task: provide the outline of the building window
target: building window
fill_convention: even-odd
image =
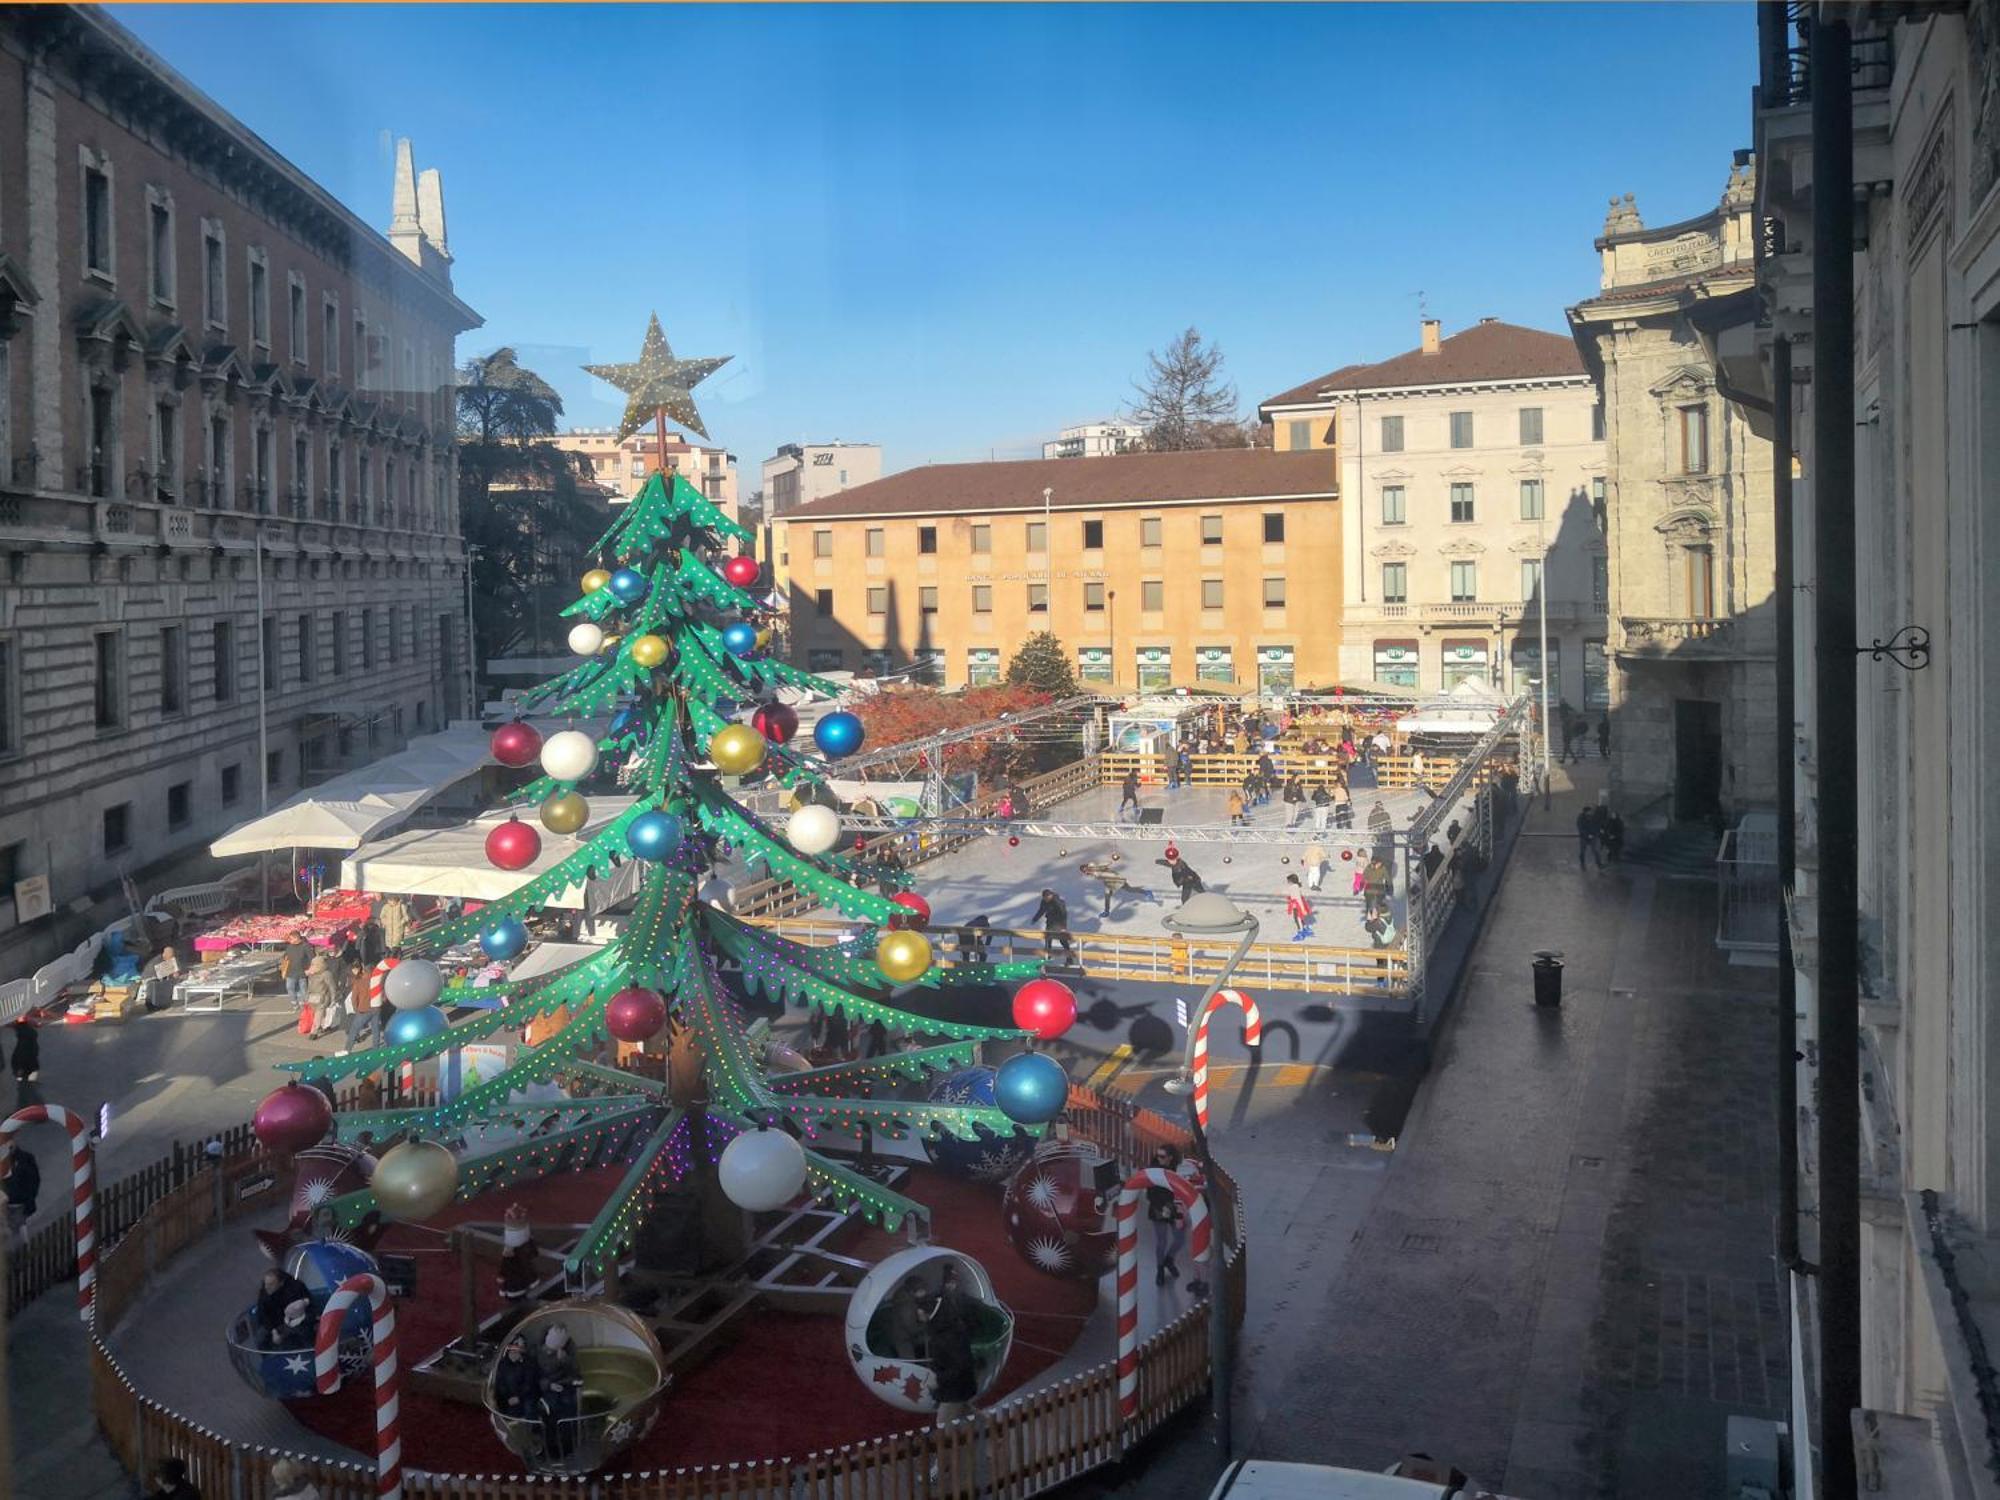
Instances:
[[[84,238],[84,267],[86,272],[108,280],[114,276],[114,227],[110,177],[102,167],[93,163],[85,166],[83,172]]]
[[[266,427],[260,427],[255,430],[253,441],[253,482],[255,490],[256,508],[261,512],[269,511],[272,495],[272,431]]]
[[[1031,522],[1026,525],[1026,551],[1032,554],[1046,553],[1048,549],[1048,527],[1046,522]]]
[[[1400,562],[1382,564],[1382,601],[1386,604],[1404,604],[1407,600],[1407,564]]]
[[[1167,691],[1172,685],[1171,647],[1139,647],[1136,653],[1136,684],[1141,692]]]
[[[294,274],[288,277],[289,351],[292,362],[302,367],[308,362],[308,322],[306,289],[302,280]]]
[[[889,591],[886,586],[869,587],[866,591],[867,612],[871,616],[885,616],[887,612]]]
[[[973,554],[990,554],[992,547],[991,524],[973,524],[970,529],[970,548]]]
[[[1030,613],[1047,613],[1049,608],[1049,591],[1047,583],[1032,583],[1027,586],[1027,608]]]
[[[253,345],[268,350],[271,340],[269,274],[265,251],[261,248],[252,248],[248,253],[250,335]]]
[[[220,330],[227,327],[226,247],[221,227],[213,221],[203,220],[203,262],[204,320],[208,327]]]
[[[1601,610],[1608,606],[1608,556],[1600,553],[1591,557],[1592,584],[1592,601],[1594,606]]]
[[[1219,515],[1203,515],[1200,519],[1200,534],[1202,545],[1220,545],[1223,540],[1223,517]]]
[[[1299,451],[1310,450],[1313,446],[1311,431],[1312,424],[1310,419],[1296,419],[1287,422],[1287,448],[1291,451]]]
[[[885,532],[883,528],[868,528],[865,533],[865,552],[868,557],[879,558],[885,556]]]
[[[1476,562],[1469,560],[1453,560],[1450,564],[1450,602],[1465,603],[1477,602],[1477,583]]]
[[[939,614],[939,589],[935,586],[921,586],[919,592],[919,605],[920,615],[931,616]]]
[[[1142,547],[1156,548],[1162,545],[1162,522],[1159,517],[1141,518],[1140,527],[1140,543]]]
[[[1520,519],[1539,521],[1544,517],[1544,500],[1543,481],[1539,479],[1525,479],[1520,482]]]
[[[1404,426],[1404,418],[1400,416],[1385,416],[1380,419],[1381,449],[1384,453],[1403,452],[1405,447]]]
[[[217,703],[233,702],[237,694],[236,664],[234,653],[233,623],[224,619],[212,623],[212,696]]]
[[[1584,703],[1585,709],[1608,710],[1611,705],[1609,676],[1606,641],[1586,640],[1583,645]]]
[[[830,558],[833,554],[833,535],[831,530],[819,529],[812,532],[812,556],[821,559]]]
[[[345,676],[345,657],[346,617],[345,611],[334,611],[331,617],[330,640],[331,673],[336,678]]]
[[[124,723],[124,695],[122,638],[118,630],[101,630],[94,635],[94,722],[98,730],[115,730]]]
[[[1401,525],[1406,523],[1406,494],[1404,486],[1400,485],[1384,486],[1381,495],[1382,525]]]
[[[1450,520],[1455,523],[1468,523],[1474,521],[1474,489],[1470,483],[1452,483],[1449,488]]]
[[[262,680],[261,687],[270,692],[276,692],[280,686],[279,665],[279,622],[276,616],[268,616],[259,622],[259,645]]]
[[[1196,681],[1225,682],[1234,682],[1232,648],[1225,646],[1199,647],[1196,652]]]
[[[1104,543],[1103,520],[1084,520],[1082,524],[1082,545],[1085,550],[1102,550]],[[1106,667],[1108,672],[1109,664],[1107,658]]]
[[[1286,604],[1286,579],[1282,577],[1267,577],[1262,580],[1262,594],[1264,607],[1268,609],[1283,609]]]
[[[1141,610],[1148,613],[1161,613],[1164,608],[1164,582],[1160,580],[1146,580],[1141,583]]]
[[[311,615],[301,613],[297,618],[297,679],[303,683],[312,683],[315,679],[316,663],[314,645],[314,622]]]
[[[171,307],[175,304],[175,265],[173,235],[173,212],[170,202],[156,189],[148,189],[148,204],[149,294],[152,301],[160,306]]]
[[[1097,612],[1105,610],[1105,585],[1101,582],[1090,581],[1085,583],[1083,588],[1084,608],[1086,612]]]
[[[223,806],[234,806],[241,796],[241,767],[236,763],[220,768],[220,801]]]
[[[167,825],[170,830],[177,830],[186,827],[191,820],[192,810],[192,781],[180,781],[169,786],[167,792]]]
[[[1691,474],[1702,474],[1708,472],[1709,464],[1708,430],[1708,414],[1705,406],[1696,405],[1679,408],[1682,471]]]
[[[293,447],[293,470],[295,502],[300,516],[306,514],[310,498],[311,478],[311,461],[310,440],[306,434],[300,432],[295,435]]]
[[[329,376],[337,375],[339,370],[338,350],[339,346],[339,307],[337,297],[327,292],[323,297],[322,355],[325,373]]]
[[[1606,480],[1601,476],[1591,479],[1591,501],[1594,518],[1600,530],[1604,531],[1608,525],[1606,502]]]
[[[1604,441],[1606,433],[1606,423],[1604,405],[1599,401],[1593,405],[1591,413],[1591,437],[1593,441]]]
[[[972,585],[972,609],[975,614],[990,614],[992,610],[992,586],[983,584]]]
[[[14,637],[0,637],[0,757],[18,753],[20,746],[19,674],[18,648]]]
[[[117,388],[93,383],[88,392],[91,448],[88,470],[89,491],[94,497],[107,498],[112,497],[117,466]]]
[[[327,449],[327,495],[330,511],[336,516],[341,507],[343,498],[343,454],[341,446],[337,440],[329,438]]]
[[[1265,513],[1262,518],[1264,542],[1268,544],[1282,544],[1285,540],[1285,514],[1281,513]]]
[[[999,682],[1001,674],[1000,651],[996,648],[970,648],[967,654],[967,677],[969,686],[993,685]]]
[[[110,855],[122,852],[129,847],[130,831],[130,803],[121,803],[105,809],[102,818],[103,853]]]
[[[284,754],[282,750],[268,752],[265,759],[265,774],[267,787],[275,788],[281,784],[283,775]],[[398,715],[402,712],[398,709]]]
[[[1417,642],[1392,642],[1376,641],[1374,651],[1374,680],[1381,685],[1408,688],[1417,687],[1420,660]]]
[[[1523,558],[1521,562],[1521,598],[1524,603],[1535,601],[1541,589],[1543,570],[1543,562],[1539,559]]]
[[[1205,610],[1219,610],[1223,608],[1223,579],[1203,579],[1200,584],[1201,596],[1201,607]]]
[[[1473,445],[1473,412],[1452,412],[1449,417],[1450,445],[1451,449],[1470,449]]]
[[[369,383],[368,374],[371,366],[369,338],[365,320],[357,310],[353,325],[353,347],[352,378],[357,389],[366,389]]]
[[[1539,407],[1524,407],[1519,410],[1519,441],[1522,446],[1538,446],[1544,442],[1543,409]]]
[[[172,502],[179,495],[180,447],[178,428],[179,412],[172,402],[162,401],[155,403],[153,428],[154,470],[156,494],[160,500]]]
[[[1108,683],[1114,681],[1114,665],[1111,651],[1107,648],[1079,647],[1077,675],[1079,681]]]
[[[935,555],[938,549],[938,529],[934,526],[920,526],[918,530],[918,552],[923,555]]]
[[[1714,617],[1713,556],[1711,549],[1705,545],[1683,548],[1684,584],[1688,618],[1707,619]]]
[[[373,608],[363,606],[360,615],[359,643],[360,647],[360,666],[365,671],[372,669],[375,664],[375,647],[373,631]]]
[[[807,662],[808,670],[814,673],[819,673],[842,670],[843,664],[843,652],[837,648],[813,648],[807,652]]]
[[[834,591],[829,588],[820,588],[815,591],[815,604],[817,613],[821,618],[829,617],[833,614],[834,606]]]
[[[162,628],[160,639],[160,708],[163,715],[179,715],[186,707],[187,655],[185,626],[171,625]]]

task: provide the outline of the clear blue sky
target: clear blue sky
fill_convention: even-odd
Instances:
[[[1114,412],[1147,353],[1191,323],[1221,343],[1244,405],[1349,361],[1382,359],[1416,344],[1419,289],[1449,333],[1485,315],[1561,331],[1565,306],[1592,292],[1606,199],[1632,191],[1649,224],[1697,215],[1719,198],[1732,149],[1749,144],[1755,20],[1748,4],[1134,6],[115,6],[147,44],[373,224],[387,226],[392,136],[413,136],[419,165],[441,167],[459,293],[486,317],[460,356],[511,343],[561,391],[577,424],[612,421],[618,398],[575,366],[635,357],[647,314],[656,309],[678,354],[736,356],[697,392],[711,434],[739,455],[748,494],[760,459],[786,440],[878,440],[890,465],[1029,454],[1061,425]]]

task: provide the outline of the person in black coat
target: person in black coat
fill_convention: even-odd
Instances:
[[[941,1426],[970,1414],[978,1388],[970,1300],[961,1288],[958,1267],[949,1264],[944,1271],[940,1291],[927,1316],[928,1346],[938,1407],[936,1421]]]
[[[1203,882],[1197,873],[1180,856],[1170,859],[1162,858],[1153,862],[1166,867],[1179,893],[1181,904],[1185,904],[1191,895],[1204,890]]]
[[[269,1341],[274,1339],[284,1326],[284,1312],[294,1301],[309,1300],[309,1292],[297,1278],[275,1266],[264,1271],[255,1306],[255,1316],[259,1331]]]
[[[35,1157],[17,1144],[10,1154],[10,1169],[4,1183],[4,1195],[10,1221],[22,1225],[35,1213],[41,1182],[39,1165]]]
[[[503,1417],[525,1420],[535,1420],[541,1417],[542,1382],[540,1368],[528,1355],[525,1335],[516,1334],[507,1341],[502,1357],[494,1372],[494,1401],[497,1409]]]
[[[17,1083],[27,1083],[39,1072],[39,1034],[37,1028],[24,1019],[14,1021],[12,1028],[15,1045],[12,1061],[12,1071]]]
[[[1068,963],[1075,964],[1076,956],[1069,930],[1069,918],[1066,902],[1052,889],[1044,888],[1040,894],[1040,902],[1030,920],[1044,927],[1047,956],[1052,959],[1058,944],[1063,949]]]

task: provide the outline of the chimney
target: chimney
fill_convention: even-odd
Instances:
[[[1440,320],[1432,318],[1424,318],[1421,325],[1421,352],[1426,355],[1435,355],[1439,352],[1440,342]]]

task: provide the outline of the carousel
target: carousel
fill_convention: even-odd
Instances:
[[[972,1257],[942,1246],[916,1246],[885,1257],[856,1287],[849,1304],[844,1328],[850,1360],[863,1383],[878,1399],[908,1412],[927,1413],[937,1410],[936,1377],[923,1330],[921,1310],[938,1302],[947,1268],[957,1269],[961,1291],[969,1299],[977,1399],[992,1386],[1011,1352],[1014,1334],[1014,1316],[999,1300],[989,1273]]]
[[[497,1436],[531,1471],[548,1474],[590,1473],[648,1432],[657,1418],[668,1381],[665,1356],[652,1330],[633,1312],[601,1300],[577,1298],[551,1303],[530,1313],[512,1328],[485,1381],[484,1402]],[[510,1361],[532,1373],[510,1378]],[[517,1342],[523,1347],[518,1356],[510,1351]]]

